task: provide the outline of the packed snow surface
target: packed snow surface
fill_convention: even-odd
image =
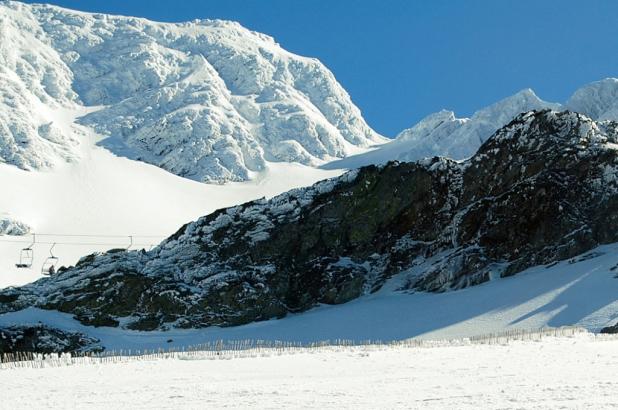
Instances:
[[[545,338],[540,341],[514,341],[503,344],[448,345],[439,347],[324,348],[291,354],[273,354],[227,360],[153,360],[39,369],[25,368],[0,371],[3,396],[0,407],[8,409],[53,408],[155,408],[166,409],[189,408],[276,408],[357,409],[361,408],[452,409],[601,409],[618,407],[618,339],[598,337],[585,333],[571,337]]]
[[[199,20],[187,23],[158,23],[139,18],[84,13],[47,5],[30,5],[9,1],[0,1],[0,160],[23,169],[41,169],[53,167],[63,162],[80,160],[78,142],[54,115],[54,109],[78,106],[102,107],[80,121],[109,137],[100,143],[115,153],[157,165],[177,175],[208,182],[242,181],[250,179],[252,173],[265,170],[270,160],[316,165],[333,158],[340,158],[383,140],[364,121],[359,110],[329,70],[315,59],[298,56],[284,50],[269,36],[248,30],[233,21]]]

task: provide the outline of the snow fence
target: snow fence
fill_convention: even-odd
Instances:
[[[585,334],[598,340],[617,339],[618,335],[595,334],[582,327],[567,326],[563,327],[532,330],[517,329],[466,338],[427,340],[415,338],[393,341],[370,340],[360,341],[341,339],[307,343],[284,341],[254,340],[219,341],[178,348],[147,350],[115,350],[96,353],[76,353],[44,354],[28,352],[0,354],[0,370],[23,368],[41,368],[93,364],[122,363],[140,361],[174,359],[181,360],[228,360],[232,359],[277,356],[304,353],[335,352],[339,351],[350,352],[371,352],[395,347],[412,348],[429,348],[473,345],[477,344],[504,345],[516,341],[540,341],[545,338],[570,337]]]

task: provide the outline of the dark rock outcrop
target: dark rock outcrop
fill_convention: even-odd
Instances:
[[[438,292],[479,284],[495,277],[512,275],[533,265],[544,264],[576,256],[600,244],[618,241],[618,124],[597,122],[573,112],[540,111],[522,114],[491,137],[470,160],[459,162],[437,157],[414,163],[390,163],[382,167],[371,166],[268,200],[260,200],[215,212],[187,225],[150,252],[117,252],[85,257],[76,266],[25,287],[0,291],[0,313],[32,306],[72,313],[84,324],[115,326],[122,317],[129,328],[143,330],[171,327],[231,326],[303,311],[319,303],[340,304],[379,288],[389,276],[408,272],[408,289]]]
[[[609,334],[618,334],[618,322],[612,326],[608,326],[601,329],[600,332],[600,333]]]
[[[0,354],[20,352],[45,353],[75,353],[98,352],[103,351],[103,347],[99,344],[99,340],[95,338],[89,337],[77,332],[68,332],[43,325],[23,325],[17,326],[0,327]]]

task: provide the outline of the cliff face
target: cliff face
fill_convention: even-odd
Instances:
[[[409,275],[405,288],[415,291],[441,292],[478,284],[495,278],[512,275],[528,267],[572,257],[603,243],[618,242],[618,124],[610,122],[598,123],[580,114],[547,110],[522,114],[494,134],[471,159],[461,162],[438,157],[415,163],[390,163],[382,167],[370,166],[304,189],[292,191],[267,201],[261,200],[218,211],[185,226],[152,251],[116,251],[85,257],[76,266],[61,271],[55,276],[24,287],[0,291],[0,313],[33,306],[73,313],[84,324],[121,326],[145,330],[170,327],[230,326],[301,312],[321,303],[339,304],[380,288],[387,278],[400,273]]]

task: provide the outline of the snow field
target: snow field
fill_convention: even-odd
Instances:
[[[157,360],[151,357],[135,360],[73,365],[69,367],[17,368],[0,371],[0,382],[4,388],[0,408],[150,408],[371,408],[476,409],[480,408],[525,409],[567,408],[590,409],[617,408],[618,404],[616,373],[618,369],[618,340],[616,336],[596,335],[569,328],[571,335],[558,337],[529,333],[531,340],[509,340],[489,337],[483,341],[425,342],[420,345],[402,343],[385,345],[347,346],[322,346],[311,349],[268,349],[241,358],[223,355],[218,357],[232,360],[203,360],[210,357],[187,354],[167,360]]]

